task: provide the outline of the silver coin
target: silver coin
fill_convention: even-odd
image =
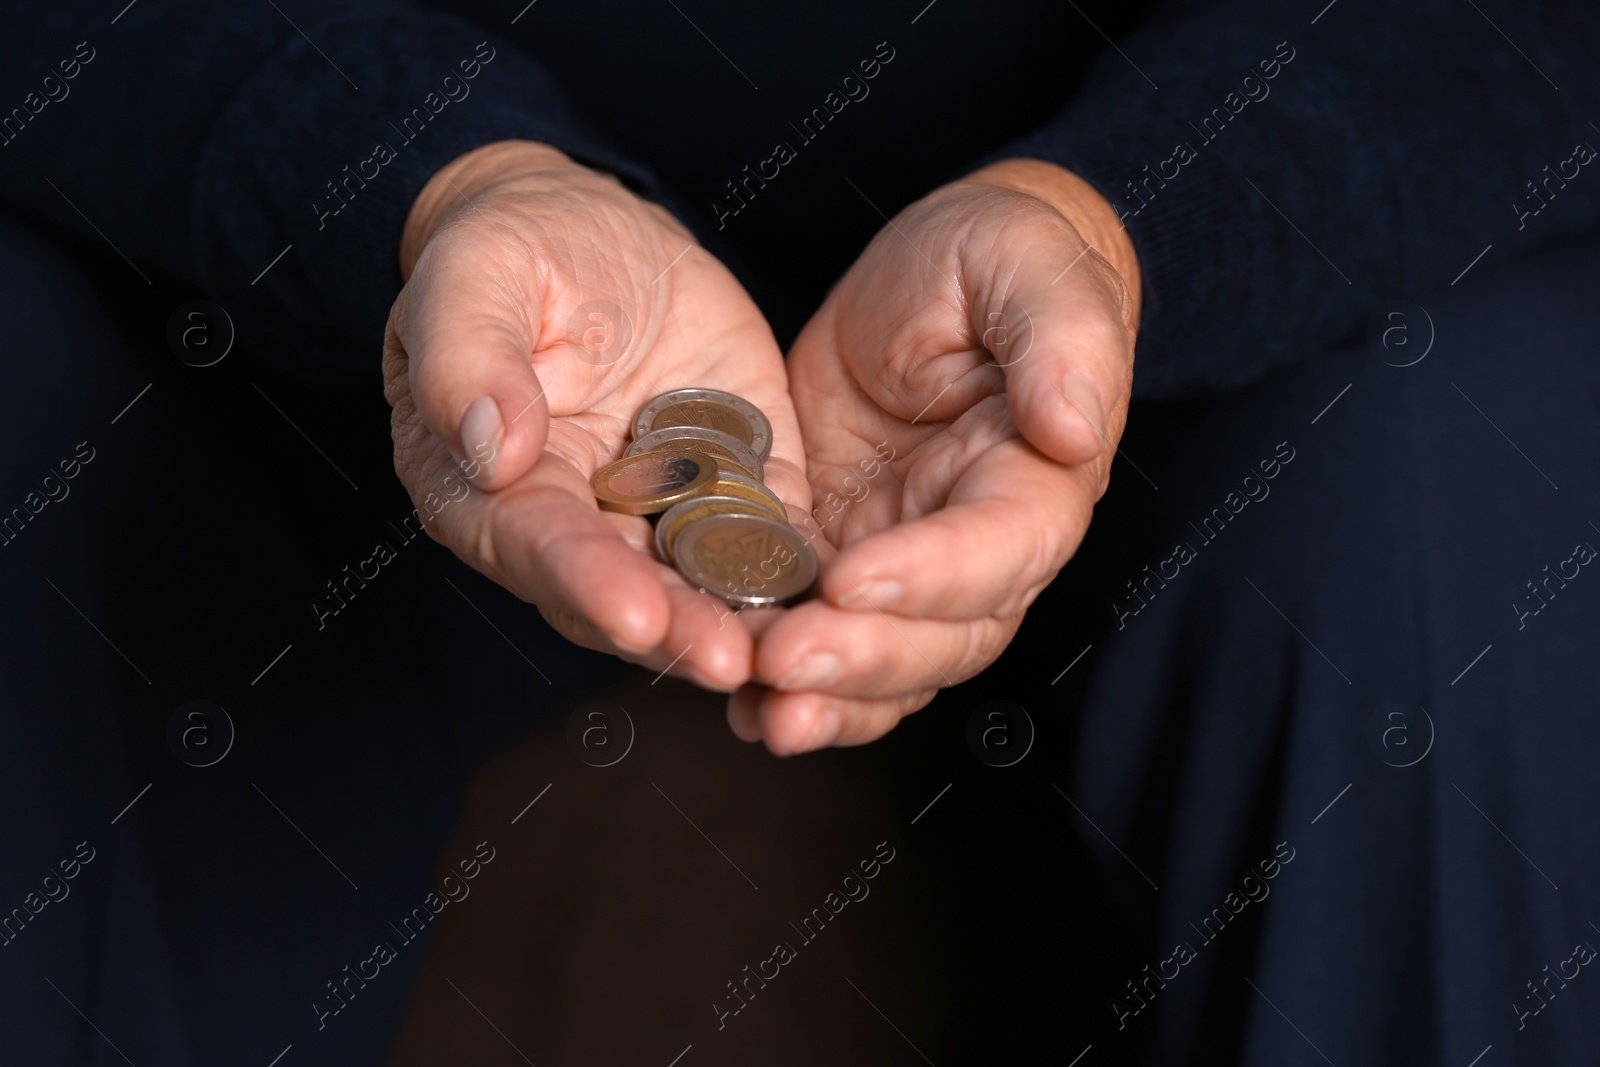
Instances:
[[[683,388],[653,398],[636,414],[632,435],[637,438],[671,426],[690,426],[731,432],[742,440],[764,461],[770,454],[773,442],[771,423],[756,406],[735,394],[708,388]],[[717,413],[714,408],[725,409]]]
[[[808,541],[792,526],[756,514],[718,514],[685,523],[673,546],[675,567],[690,584],[737,605],[775,606],[805,593],[814,583],[819,572],[818,560]]]
[[[687,426],[666,428],[637,438],[624,450],[624,457],[662,449],[686,450],[709,454],[720,460],[726,460],[740,467],[759,480],[763,473],[763,465],[760,458],[751,448],[734,436],[721,431]]]

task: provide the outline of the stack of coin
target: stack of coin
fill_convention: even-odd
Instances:
[[[591,480],[601,508],[656,518],[655,545],[663,561],[673,565],[690,584],[739,605],[763,606],[780,604],[806,593],[817,577],[818,561],[807,539],[789,524],[785,504],[762,483],[763,463],[772,449],[772,426],[758,408],[734,394],[707,388],[684,388],[655,397],[638,412],[632,427],[633,439],[621,459],[599,470]]]

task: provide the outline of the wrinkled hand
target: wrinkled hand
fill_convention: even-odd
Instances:
[[[1138,262],[1112,208],[1079,178],[1052,164],[1014,159],[985,169],[908,207],[872,241],[805,328],[789,356],[789,375],[823,533],[841,552],[823,572],[822,597],[769,620],[758,642],[755,684],[729,699],[729,724],[745,740],[763,739],[778,754],[874,740],[931,699],[936,689],[969,678],[991,663],[1012,639],[1027,608],[1078,547],[1107,479],[1127,410],[1139,300]]]
[[[780,351],[761,313],[735,279],[665,211],[638,198],[614,179],[582,167],[553,149],[528,142],[501,142],[462,156],[435,175],[413,206],[402,244],[402,272],[409,278],[390,315],[384,349],[385,393],[391,405],[396,469],[433,536],[473,567],[530,602],[567,638],[658,670],[668,668],[707,687],[732,690],[750,678],[753,638],[719,600],[689,588],[672,569],[652,559],[648,520],[598,511],[588,478],[621,454],[635,413],[648,399],[676,387],[710,386],[742,395],[766,412],[775,432],[766,481],[789,504],[810,507],[799,437]]]

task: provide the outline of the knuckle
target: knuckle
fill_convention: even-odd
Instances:
[[[1099,251],[1091,248],[1091,255],[1085,258],[1093,263],[1094,274],[1107,294],[1110,303],[1115,312],[1114,322],[1119,331],[1118,346],[1129,346],[1137,330],[1136,311],[1134,300],[1125,279]]]
[[[1119,307],[1113,305],[1098,309],[1083,316],[1080,322],[1074,324],[1075,331],[1085,345],[1098,353],[1115,353],[1120,358],[1129,345],[1128,330]],[[1121,291],[1126,295],[1126,288]]]
[[[413,404],[430,431],[439,435],[452,435],[461,412],[447,409],[453,379],[457,377],[456,372],[442,359],[410,360],[408,375]]]
[[[990,634],[986,619],[960,624],[956,641],[956,653],[951,659],[951,682],[959,683],[974,677],[993,662],[1003,645],[997,647]]]

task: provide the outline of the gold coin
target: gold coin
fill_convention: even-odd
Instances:
[[[752,449],[760,460],[765,460],[772,449],[772,427],[764,414],[754,405],[739,396],[719,390],[704,388],[683,388],[657,396],[644,406],[636,416],[633,432],[636,439],[657,430],[674,427],[693,427],[711,429],[730,434]]]
[[[673,545],[675,565],[689,583],[734,603],[755,606],[773,606],[803,594],[814,584],[818,573],[818,560],[809,543],[793,527],[762,516],[747,514],[721,514],[700,518],[683,526]]]
[[[597,472],[590,481],[601,509],[636,515],[656,514],[695,494],[715,481],[717,470],[716,459],[696,451],[663,449],[624,457]]]
[[[702,491],[703,498],[713,496],[742,498],[762,507],[780,521],[788,522],[788,514],[784,503],[765,484],[735,469],[723,466],[720,462],[717,479]]]
[[[720,465],[730,466],[759,480],[763,472],[761,460],[750,448],[737,438],[720,431],[693,427],[674,427],[649,433],[633,441],[625,451],[624,456],[663,449],[695,451],[715,457]]]
[[[765,504],[753,502],[745,498],[712,494],[694,497],[680,502],[661,515],[656,524],[655,539],[658,553],[664,562],[673,563],[676,537],[688,523],[713,515],[726,514],[750,514],[771,518],[771,512]]]

